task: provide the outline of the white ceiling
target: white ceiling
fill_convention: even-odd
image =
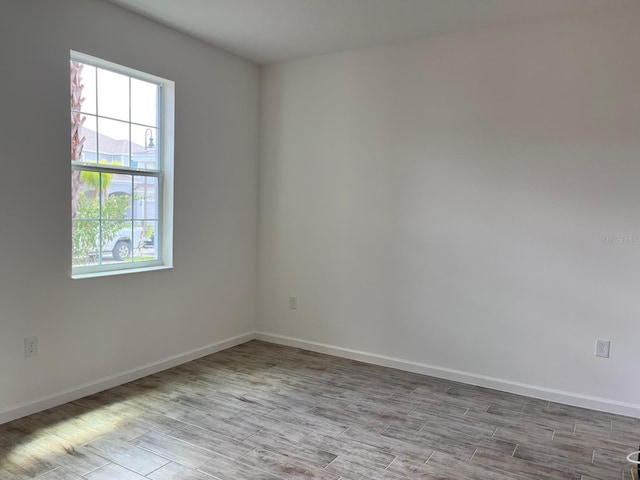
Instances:
[[[307,56],[381,45],[479,28],[550,18],[556,16],[574,14],[599,8],[623,6],[636,3],[640,0],[109,0],[114,3],[260,64],[265,64]]]

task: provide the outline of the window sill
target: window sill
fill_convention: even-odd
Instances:
[[[157,271],[162,270],[169,270],[175,268],[170,265],[160,265],[158,266],[153,266],[137,268],[133,268],[105,271],[92,272],[88,273],[72,274],[71,277],[73,279],[79,279],[99,277],[105,277],[117,275],[136,273],[145,272]]]

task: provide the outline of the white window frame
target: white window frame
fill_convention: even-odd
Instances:
[[[158,233],[156,240],[157,260],[99,265],[75,266],[71,265],[71,277],[75,279],[166,269],[173,268],[173,202],[174,180],[174,142],[175,82],[79,52],[70,50],[70,60],[108,70],[137,79],[157,84],[159,89],[157,137],[160,141],[156,147],[158,151],[158,169],[154,170],[77,162],[71,162],[71,170],[91,171],[104,173],[127,174],[157,178],[160,201],[158,205]],[[132,256],[134,247],[132,238]]]

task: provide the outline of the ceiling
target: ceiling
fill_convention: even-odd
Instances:
[[[308,56],[393,43],[486,27],[545,19],[563,15],[569,15],[596,9],[619,7],[636,3],[640,0],[108,0],[114,3],[259,64],[265,64]]]

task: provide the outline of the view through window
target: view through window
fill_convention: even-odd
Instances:
[[[163,264],[161,259],[163,210],[162,185],[164,178],[162,148],[162,83],[141,72],[136,72],[94,59],[79,58],[72,55],[70,63],[71,113],[72,218],[72,263],[74,273],[115,270]]]

